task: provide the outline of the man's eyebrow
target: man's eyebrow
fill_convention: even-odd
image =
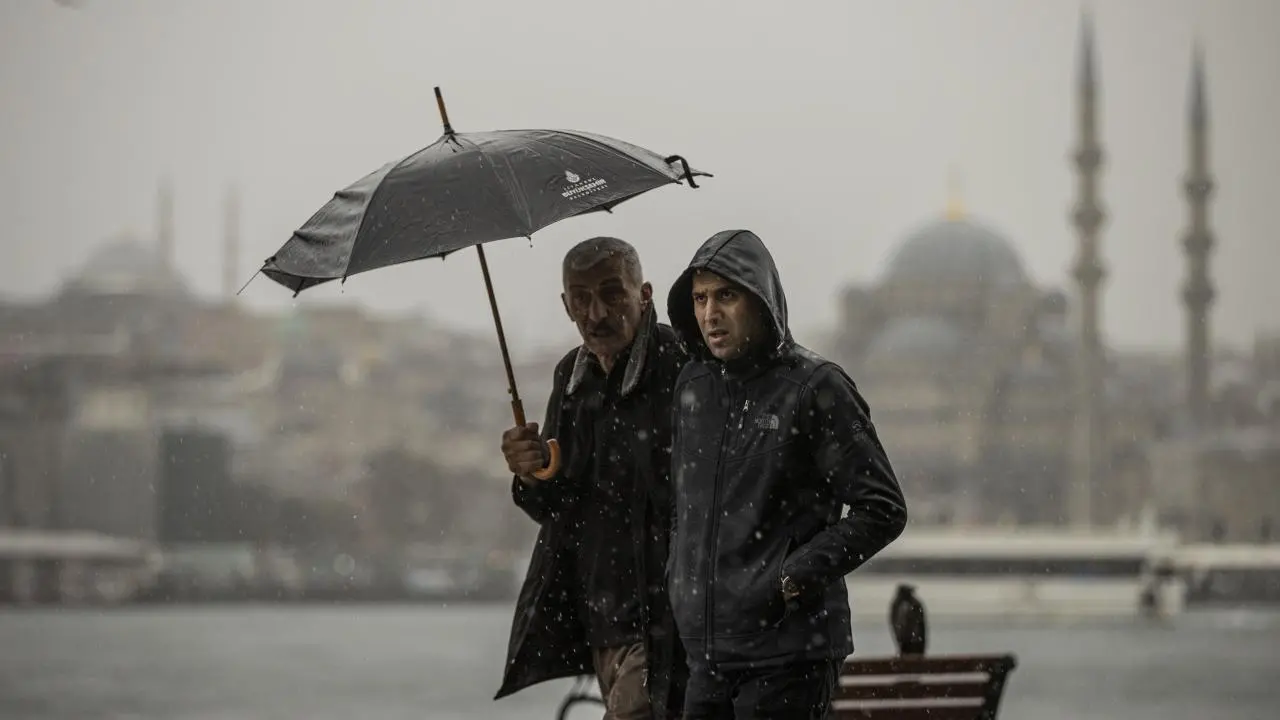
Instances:
[[[721,292],[727,290],[736,291],[737,287],[730,283],[726,282],[704,287],[700,289],[696,288],[692,291],[696,293]]]

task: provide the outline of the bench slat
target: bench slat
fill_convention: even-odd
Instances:
[[[916,657],[902,657],[850,660],[846,662],[841,675],[929,674],[934,673],[1006,672],[1015,666],[1016,662],[1011,655],[974,656]]]
[[[911,708],[887,707],[848,709],[836,708],[833,714],[835,720],[979,720],[983,709],[974,705],[969,707],[915,707]]]
[[[871,684],[860,683],[840,686],[837,690],[835,697],[841,700],[919,699],[957,698],[980,699],[985,698],[990,681],[985,677],[980,679],[953,681],[926,681],[906,680],[894,682]]]

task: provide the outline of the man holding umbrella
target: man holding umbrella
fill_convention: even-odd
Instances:
[[[678,708],[683,688],[683,661],[672,629],[663,580],[668,515],[671,387],[685,360],[670,328],[656,324],[649,284],[644,282],[635,249],[620,240],[599,238],[580,245],[566,256],[564,306],[582,334],[584,345],[559,363],[541,439],[536,425],[525,421],[483,244],[509,238],[525,237],[561,220],[616,207],[654,189],[679,183],[698,188],[693,177],[711,174],[693,169],[681,155],[663,155],[615,138],[579,130],[521,129],[463,133],[454,131],[439,87],[434,89],[444,133],[432,144],[384,165],[336,193],[265,262],[259,272],[297,294],[324,283],[415,260],[444,257],[474,246],[487,292],[506,372],[515,427],[503,436],[503,450],[515,475],[515,501],[542,526],[528,576],[519,601],[500,698],[539,681],[596,671],[614,717],[636,717],[629,699],[647,689],[656,718],[667,717],[666,707]]]
[[[679,717],[686,674],[683,652],[669,610],[664,577],[671,510],[670,473],[672,387],[687,359],[671,327],[657,323],[650,284],[644,280],[637,250],[618,238],[598,237],[581,242],[564,256],[562,302],[581,335],[582,345],[565,356],[556,366],[543,429],[533,422],[504,432],[501,446],[513,475],[513,499],[540,527],[527,576],[518,599],[500,698],[541,681],[594,673],[606,705],[606,719]],[[553,477],[542,479],[550,459],[544,438],[557,438],[563,462]]]

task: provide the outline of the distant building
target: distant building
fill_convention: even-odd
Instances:
[[[173,265],[172,198],[166,187],[161,193],[157,238],[149,243],[128,235],[113,238],[92,254],[50,299],[37,303],[0,304],[0,524],[89,530],[174,543],[222,540],[234,487],[250,483],[274,496],[350,505],[357,513],[369,456],[390,446],[402,447],[447,469],[455,477],[491,482],[494,492],[475,490],[474,514],[458,521],[483,529],[496,496],[509,506],[504,464],[496,450],[498,434],[512,423],[500,354],[493,338],[458,332],[419,317],[379,317],[355,307],[309,304],[283,315],[255,314],[234,302],[232,272],[224,268],[224,297],[212,301],[193,294]],[[541,419],[552,359],[538,357],[519,367],[530,418]],[[229,220],[229,247],[238,234]]]
[[[1269,427],[1232,428],[1154,443],[1150,450],[1152,482],[1152,506],[1157,509],[1161,525],[1178,531],[1186,541],[1206,543],[1280,543],[1280,424]]]
[[[1215,242],[1206,211],[1214,187],[1208,160],[1208,105],[1201,53],[1194,54],[1188,105],[1188,170],[1182,184],[1190,218],[1185,234],[1170,241],[1170,252],[1183,251],[1188,273],[1178,298],[1186,320],[1186,350],[1180,359],[1119,353],[1107,347],[1101,325],[1101,298],[1106,276],[1101,230],[1105,220],[1098,175],[1105,162],[1098,113],[1099,84],[1093,36],[1087,15],[1082,34],[1077,90],[1079,140],[1071,157],[1080,190],[1070,213],[1079,248],[1070,274],[1075,296],[1031,281],[1013,242],[989,222],[967,215],[954,199],[946,215],[926,222],[902,241],[879,276],[869,285],[845,288],[829,353],[849,369],[872,404],[873,417],[903,478],[916,521],[923,523],[1116,525],[1136,523],[1150,517],[1202,539],[1272,537],[1280,491],[1280,462],[1274,451],[1280,429],[1280,340],[1260,336],[1252,358],[1229,359],[1212,345],[1209,318],[1215,295],[1207,263]]]
[[[1066,522],[1065,499],[1070,489],[1074,398],[1073,371],[1078,344],[1070,326],[1069,301],[1063,292],[1039,286],[1030,279],[1012,242],[993,227],[953,207],[946,217],[924,224],[901,243],[873,285],[845,289],[833,355],[851,370],[872,404],[874,417],[918,509],[913,516],[924,522],[1051,524]],[[1131,471],[1141,442],[1153,434],[1151,413],[1143,411],[1153,398],[1136,393],[1113,368],[1103,398],[1116,436],[1108,463],[1115,472]],[[1101,512],[1099,522],[1116,522],[1117,514]],[[1116,495],[1128,490],[1112,486],[1099,492]]]

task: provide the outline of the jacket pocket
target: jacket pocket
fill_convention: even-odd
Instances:
[[[784,543],[782,552],[777,564],[774,575],[776,579],[775,584],[776,599],[780,608],[775,614],[776,618],[771,626],[775,628],[783,624],[791,614],[795,600],[787,601],[783,595],[782,584],[783,572],[787,558],[792,554],[796,544],[793,538],[788,536]]]
[[[775,538],[759,547],[750,559],[737,554],[722,554],[717,565],[712,597],[703,599],[713,611],[712,621],[713,633],[718,636],[751,636],[771,629],[782,619],[785,604],[781,591],[780,576],[790,545],[782,538]]]

